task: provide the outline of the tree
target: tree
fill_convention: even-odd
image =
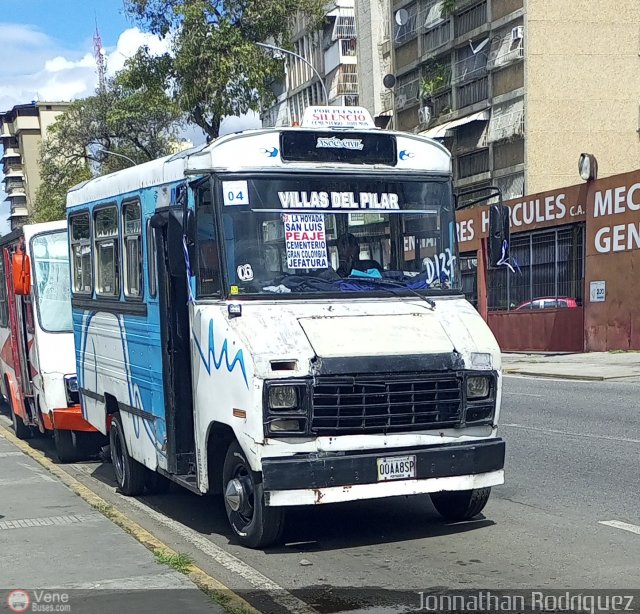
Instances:
[[[177,107],[162,89],[157,87],[157,82],[140,82],[138,72],[125,66],[124,70],[108,82],[106,90],[91,97],[73,102],[56,120],[49,130],[40,150],[41,184],[37,192],[32,214],[33,219],[38,222],[64,218],[65,211],[65,196],[69,188],[93,175],[109,173],[131,165],[127,158],[139,163],[171,153],[175,144],[177,131],[182,116]]]
[[[172,51],[160,56],[153,56],[145,49],[140,50],[131,63],[131,68],[137,72],[141,79],[155,79],[156,87],[170,92],[172,98],[188,119],[201,127],[210,138],[217,138],[223,117],[259,111],[275,99],[269,85],[283,77],[282,62],[271,57],[262,49],[256,46],[256,42],[274,41],[278,45],[287,47],[292,19],[299,11],[307,19],[309,29],[317,29],[324,15],[326,0],[124,0],[127,11],[145,27],[159,36],[170,36]]]

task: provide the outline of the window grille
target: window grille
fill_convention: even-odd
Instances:
[[[507,139],[524,134],[524,100],[519,100],[509,104],[496,107],[493,110],[489,125],[487,140],[491,143]]]

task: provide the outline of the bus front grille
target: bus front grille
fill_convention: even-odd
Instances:
[[[319,435],[372,434],[395,432],[417,431],[454,426],[461,422],[462,412],[462,379],[452,374],[443,375],[418,374],[412,375],[358,376],[322,377],[317,379],[313,391],[313,401],[311,427],[312,433]]]

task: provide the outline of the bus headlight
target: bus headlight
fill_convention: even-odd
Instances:
[[[285,432],[301,432],[304,428],[304,421],[299,419],[274,419],[269,424],[269,429],[272,433]]]
[[[79,394],[77,380],[77,375],[66,375],[64,377],[65,391],[67,403],[68,406],[79,404]]]
[[[468,400],[475,400],[487,398],[491,392],[491,378],[487,376],[473,376],[466,379],[466,394]]]
[[[301,435],[306,433],[308,428],[311,397],[309,382],[298,380],[294,381],[288,380],[266,382],[263,397],[265,432],[267,436]]]
[[[269,389],[269,393],[268,397],[270,410],[290,410],[297,409],[298,405],[298,391],[296,386],[282,385],[284,386],[273,386]]]

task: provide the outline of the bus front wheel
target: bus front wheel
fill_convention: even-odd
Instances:
[[[72,431],[68,430],[54,429],[54,441],[57,455],[61,463],[69,463],[74,462],[79,459],[79,456],[76,441],[76,436]]]
[[[114,468],[118,489],[122,494],[130,496],[141,495],[145,487],[146,467],[131,457],[128,452],[121,420],[119,414],[114,414],[111,424],[110,431],[110,449],[112,461]]]
[[[491,488],[481,488],[477,489],[464,491],[456,491],[432,493],[431,498],[433,504],[437,511],[446,519],[455,521],[468,520],[478,515],[484,508],[489,498],[491,492]]]
[[[232,528],[237,538],[242,544],[251,548],[263,548],[279,540],[284,526],[284,511],[280,508],[269,507],[265,505],[263,487],[262,483],[251,469],[246,457],[238,443],[234,441],[230,445],[227,451],[223,467],[223,489],[225,509]]]

